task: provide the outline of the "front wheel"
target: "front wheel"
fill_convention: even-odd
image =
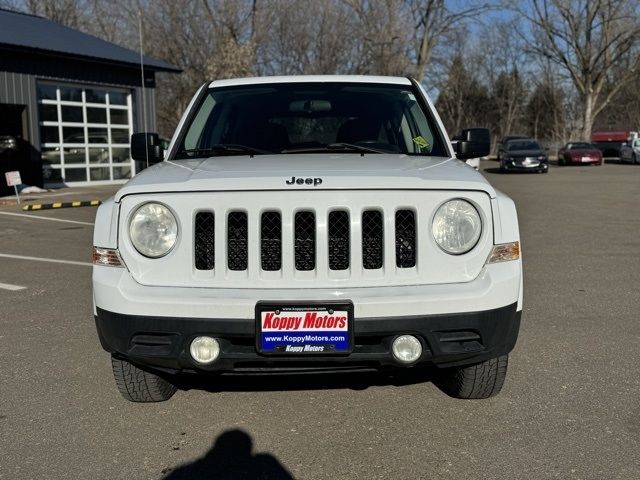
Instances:
[[[492,397],[498,394],[503,386],[507,371],[508,363],[508,355],[503,355],[468,367],[449,368],[442,371],[439,379],[435,382],[440,389],[451,397],[463,399],[484,399]]]
[[[169,400],[177,390],[175,386],[166,380],[152,373],[143,370],[126,361],[112,357],[112,368],[117,387],[122,396],[127,400],[134,402],[159,402]]]
[[[636,165],[640,163],[640,160],[639,160],[637,155],[634,153],[632,157],[632,164]]]

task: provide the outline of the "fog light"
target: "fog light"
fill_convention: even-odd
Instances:
[[[392,344],[392,351],[395,358],[402,363],[411,363],[416,361],[422,355],[422,345],[418,338],[412,335],[402,335],[396,338],[395,338]]]
[[[190,348],[190,353],[192,357],[197,363],[204,364],[210,364],[218,358],[220,351],[219,343],[215,338],[204,336],[200,337],[196,337],[191,343]]]

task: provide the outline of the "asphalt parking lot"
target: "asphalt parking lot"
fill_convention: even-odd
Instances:
[[[506,386],[497,398],[481,401],[451,400],[423,377],[366,375],[333,377],[241,378],[179,392],[167,403],[134,405],[121,398],[114,385],[108,355],[100,348],[92,318],[89,261],[95,207],[35,212],[28,217],[5,215],[20,212],[17,207],[0,207],[0,479],[37,479],[284,478],[309,479],[358,478],[485,479],[640,479],[640,293],[640,166],[613,164],[596,167],[554,167],[549,174],[496,174],[496,162],[482,162],[488,180],[515,199],[520,217],[525,267],[525,308],[519,341],[511,356]],[[25,256],[65,261],[53,264]],[[31,215],[66,221],[49,221]]]

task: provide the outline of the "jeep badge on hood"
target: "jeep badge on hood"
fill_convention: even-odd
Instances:
[[[318,177],[312,178],[311,177],[305,178],[297,178],[293,175],[290,180],[285,181],[287,185],[295,185],[293,184],[302,185],[304,184],[316,186],[322,184],[322,179]]]

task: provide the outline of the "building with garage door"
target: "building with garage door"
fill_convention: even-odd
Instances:
[[[144,58],[144,90],[142,84],[139,53],[36,16],[0,9],[0,195],[8,192],[2,172],[19,169],[24,183],[32,185],[107,183],[124,181],[136,173],[136,167],[129,154],[129,138],[132,133],[145,130],[156,131],[155,104],[155,72],[180,72],[180,68],[149,57]]]

